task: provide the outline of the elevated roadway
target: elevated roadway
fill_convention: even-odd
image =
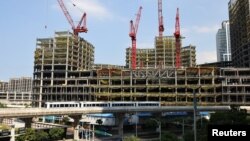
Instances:
[[[39,116],[52,115],[80,115],[84,114],[103,113],[119,113],[140,112],[154,112],[158,113],[163,112],[168,112],[189,111],[193,111],[193,106],[162,106],[160,107],[104,107],[106,108],[101,107],[97,107],[77,108],[53,108],[49,109],[43,108],[1,108],[0,111],[0,118],[26,118]],[[221,111],[230,110],[230,106],[197,106],[197,110],[200,111]]]

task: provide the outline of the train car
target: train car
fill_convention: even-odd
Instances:
[[[136,107],[160,107],[161,105],[161,103],[159,102],[150,101],[146,101],[144,102],[138,102],[136,103]]]
[[[71,102],[45,102],[45,108],[48,108],[46,109],[51,108],[65,108],[63,107],[71,108],[80,107],[80,103],[79,102],[75,102],[73,101]]]
[[[74,101],[70,102],[46,102],[45,104],[45,108],[65,108],[63,107],[69,108],[73,108],[80,107],[78,108],[93,107],[160,107],[161,105],[161,103],[160,102],[150,101],[124,101],[106,102],[102,101],[96,102],[88,102],[90,101],[83,102],[79,102]]]
[[[137,103],[136,105],[137,102],[129,101],[118,101],[120,102],[116,101],[118,102],[110,102],[110,107],[136,107]]]
[[[80,102],[80,106],[81,108],[86,107],[110,107],[110,102]]]

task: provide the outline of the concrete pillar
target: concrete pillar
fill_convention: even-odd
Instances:
[[[32,118],[33,117],[30,117],[26,118],[20,118],[20,120],[22,120],[25,124],[26,129],[27,128],[31,128]]]
[[[75,126],[74,127],[74,140],[79,141],[79,125]]]
[[[11,136],[10,141],[15,141],[15,128],[13,126],[11,129]]]
[[[70,117],[74,119],[73,125],[74,129],[74,140],[79,141],[79,122],[82,116],[80,115],[76,115],[78,116],[72,116]]]
[[[124,119],[125,113],[116,113],[115,115],[116,121],[116,125],[118,125],[118,135],[123,138],[123,124],[125,117]]]

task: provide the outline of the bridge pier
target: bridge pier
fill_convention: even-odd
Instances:
[[[26,117],[28,118],[20,118],[20,120],[22,120],[25,124],[26,129],[27,128],[31,128],[32,120],[34,118],[30,117]]]
[[[73,116],[69,116],[74,119],[73,125],[74,129],[74,140],[79,141],[79,122],[82,117],[81,115],[77,115]]]
[[[15,141],[15,127],[11,127],[11,135],[10,133],[11,136],[10,141]]]
[[[115,122],[117,126],[118,124],[118,135],[123,138],[123,125],[125,117],[125,113],[116,113],[115,115],[116,121]]]

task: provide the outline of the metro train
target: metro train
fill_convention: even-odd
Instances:
[[[69,102],[45,102],[45,106],[44,107],[48,109],[51,108],[66,108],[64,107],[71,108],[77,108],[92,107],[160,107],[161,105],[161,103],[160,102],[150,101],[144,101],[146,102],[140,101],[128,101],[104,102],[80,102],[73,101]]]

